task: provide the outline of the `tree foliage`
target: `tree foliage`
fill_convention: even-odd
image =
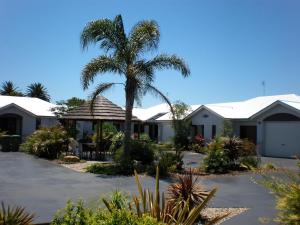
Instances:
[[[190,121],[185,119],[185,118],[190,110],[189,106],[183,102],[177,101],[173,106],[173,126],[175,134],[174,137],[174,142],[175,146],[182,148],[183,147],[187,147],[189,143],[189,140],[191,125]]]
[[[51,98],[46,87],[40,83],[31,83],[27,88],[26,96],[31,97],[35,97],[49,102]]]
[[[23,96],[22,92],[18,89],[20,88],[18,87],[11,81],[7,81],[3,82],[0,89],[0,93],[1,95],[14,96]]]

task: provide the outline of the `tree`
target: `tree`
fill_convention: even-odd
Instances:
[[[1,86],[0,93],[1,95],[14,96],[23,96],[23,95],[17,86],[15,86],[15,84],[11,81],[7,81],[3,82]]]
[[[63,100],[56,102],[57,107],[52,108],[51,111],[59,118],[60,118],[66,113],[70,110],[78,106],[82,105],[85,101],[86,100],[75,97],[73,97],[67,100]]]
[[[190,121],[185,119],[185,118],[190,110],[189,106],[183,102],[177,101],[173,106],[173,126],[175,135],[174,136],[174,143],[177,148],[187,147],[189,143],[189,138],[191,126],[191,122]]]
[[[49,102],[50,100],[50,95],[49,95],[47,90],[44,85],[43,85],[40,83],[33,83],[28,86],[27,85],[27,89],[26,96],[31,97],[35,97]]]
[[[140,102],[142,97],[148,92],[157,95],[166,101],[171,105],[169,100],[157,88],[153,86],[155,71],[165,69],[174,69],[180,71],[184,78],[190,74],[190,70],[184,60],[175,55],[168,55],[164,54],[158,55],[151,59],[147,59],[143,57],[145,53],[150,52],[157,49],[160,37],[158,24],[152,20],[139,21],[131,30],[127,35],[125,32],[121,15],[117,15],[114,20],[106,19],[102,19],[90,22],[85,26],[81,34],[81,44],[83,49],[87,49],[90,44],[99,44],[101,49],[106,53],[94,59],[83,68],[81,78],[83,89],[86,90],[98,74],[113,73],[123,76],[125,79],[125,83],[99,83],[91,96],[91,108],[96,97],[112,87],[118,84],[124,85],[126,104],[124,148],[125,156],[129,156],[131,130],[132,110],[135,102]]]

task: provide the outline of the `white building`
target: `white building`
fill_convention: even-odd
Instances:
[[[23,140],[29,135],[33,133],[38,127],[48,127],[56,125],[58,122],[55,116],[51,111],[51,108],[55,107],[56,105],[37,98],[26,97],[8,96],[0,96],[0,130],[5,131],[9,134],[14,135],[20,135]]]
[[[207,141],[211,140],[214,136],[222,134],[223,130],[224,121],[227,120],[231,122],[233,126],[233,131],[236,136],[249,139],[256,143],[259,151],[262,155],[278,157],[291,157],[295,155],[300,156],[300,97],[292,93],[287,95],[266,96],[250,99],[245,101],[200,105],[191,105],[191,111],[187,114],[185,119],[190,119],[194,133],[201,134]],[[167,104],[163,104],[145,109],[135,108],[133,114],[143,121],[145,125],[144,131],[149,133],[151,137],[160,141],[168,141],[174,134],[172,126],[171,115]]]

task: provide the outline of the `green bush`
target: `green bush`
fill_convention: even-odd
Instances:
[[[182,171],[183,161],[182,162],[183,156],[182,154],[177,154],[170,152],[161,152],[157,157],[157,162],[152,164],[153,165],[149,166],[147,170],[148,174],[153,175],[156,173],[156,169],[157,165],[159,167],[160,175],[161,176],[167,176],[170,172],[173,173],[179,172]]]
[[[110,149],[109,147],[110,152],[115,153],[117,150],[118,149],[122,146],[124,138],[124,136],[125,136],[123,132],[119,132],[117,133],[112,137],[111,142]]]
[[[104,163],[106,164],[100,163],[96,163],[92,164],[87,167],[86,168],[86,172],[98,174],[115,175],[119,174],[119,169],[116,165],[110,164]]]
[[[261,183],[275,194],[277,200],[276,203],[276,207],[279,211],[277,217],[275,221],[285,225],[300,225],[300,174],[296,174],[290,171],[286,171],[284,174],[284,180],[278,177],[272,176],[264,176],[264,180]],[[300,164],[299,167],[300,169]]]
[[[130,153],[128,157],[129,160],[131,160],[139,161],[143,164],[148,165],[152,163],[154,159],[154,150],[153,144],[138,140],[131,140],[130,145]],[[122,145],[117,151],[114,157],[114,161],[117,163],[121,163],[121,161],[125,158],[124,155],[124,148]]]
[[[55,126],[54,127],[48,128],[41,128],[28,137],[26,140],[20,147],[22,151],[41,157],[50,159],[54,159],[58,157],[62,152],[66,152],[68,149],[69,136],[62,126]]]
[[[230,168],[231,164],[231,162],[226,150],[224,150],[223,146],[223,142],[220,138],[216,138],[208,145],[206,150],[208,154],[205,156],[204,161],[203,159],[205,171],[212,173],[223,173],[227,172]]]
[[[94,220],[93,215],[91,210],[86,208],[82,200],[80,200],[75,205],[72,201],[68,201],[65,208],[63,210],[59,210],[55,215],[51,225],[89,225],[94,224]]]
[[[111,211],[107,210],[99,209],[96,213],[94,217],[94,223],[91,225],[99,225],[97,224],[106,225],[155,225],[164,224],[159,222],[154,218],[147,215],[142,215],[144,216],[139,217],[133,212],[129,210],[125,209],[112,209]]]
[[[249,169],[247,170],[252,170],[258,168],[260,164],[260,158],[256,156],[245,156],[240,159],[240,165],[243,167]]]

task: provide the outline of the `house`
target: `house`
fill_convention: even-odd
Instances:
[[[8,96],[0,96],[0,130],[5,132],[10,135],[18,135],[24,140],[27,136],[31,134],[39,127],[49,127],[58,124],[58,122],[55,116],[51,111],[51,108],[55,107],[56,105],[37,98],[28,97]]]
[[[300,97],[292,93],[287,95],[263,96],[237,102],[231,102],[214,104],[196,105],[192,105],[190,110],[187,114],[185,118],[191,121],[192,128],[192,133],[196,134],[200,134],[208,141],[215,137],[223,133],[225,121],[229,121],[232,125],[234,135],[252,140],[257,146],[259,153],[264,156],[283,157],[291,157],[295,155],[300,156]],[[151,137],[160,141],[168,141],[174,134],[171,117],[167,104],[162,104],[146,109],[134,109],[132,113],[145,122],[144,129]]]

